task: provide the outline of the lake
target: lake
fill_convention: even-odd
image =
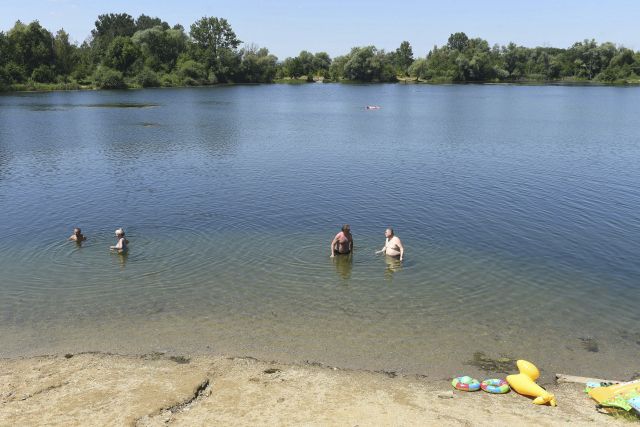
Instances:
[[[59,352],[104,351],[132,354],[154,352],[244,355],[287,362],[316,362],[348,368],[418,373],[442,378],[481,371],[482,363],[502,357],[531,359],[547,376],[555,372],[624,379],[639,371],[640,321],[640,88],[484,85],[372,85],[312,84],[10,94],[0,97],[0,356],[9,357]],[[353,256],[330,259],[330,242],[343,223],[350,223],[356,247]],[[384,245],[384,229],[391,225],[406,246],[402,264],[373,253]],[[127,256],[109,253],[116,228],[124,227],[131,244]],[[66,240],[77,225],[89,239],[80,247]],[[365,110],[365,105],[380,105],[380,110]]]

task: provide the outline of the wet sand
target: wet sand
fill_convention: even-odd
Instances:
[[[446,378],[435,380],[413,375],[402,376],[393,373],[347,370],[313,364],[284,364],[253,359],[218,356],[173,356],[157,353],[140,356],[127,356],[99,353],[0,359],[0,425],[24,426],[31,425],[89,426],[120,425],[143,426],[254,425],[343,425],[347,426],[416,425],[632,425],[627,422],[597,412],[592,401],[582,392],[583,386],[576,384],[543,384],[558,399],[558,407],[536,406],[529,399],[511,392],[505,395],[492,395],[481,392],[469,393],[454,391]]]

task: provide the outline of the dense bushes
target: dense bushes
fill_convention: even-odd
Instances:
[[[119,71],[110,68],[105,66],[99,66],[96,71],[93,77],[96,86],[101,89],[119,89],[126,88],[127,86],[124,81],[123,74]]]
[[[640,53],[609,43],[598,44],[593,40],[580,41],[567,49],[544,47],[527,48],[511,43],[505,46],[492,45],[480,38],[470,38],[463,32],[452,34],[445,45],[431,49],[425,57],[414,58],[411,44],[404,40],[395,51],[386,52],[373,46],[355,47],[347,54],[331,59],[326,52],[313,53],[303,50],[297,57],[290,57],[281,62],[265,48],[251,45],[240,48],[241,43],[225,18],[204,17],[191,25],[188,34],[182,25],[171,26],[160,19],[143,15],[135,19],[126,13],[99,15],[89,40],[79,45],[70,42],[68,33],[60,29],[55,35],[35,21],[25,25],[19,21],[6,33],[0,32],[0,89],[92,87],[107,88],[202,85],[230,82],[241,83],[264,83],[279,79],[313,81],[320,78],[336,81],[391,82],[410,76],[414,80],[433,82],[502,82],[566,80],[595,81],[610,83],[640,82]]]
[[[136,77],[136,80],[141,87],[156,87],[160,86],[160,80],[157,74],[152,70],[148,68],[144,68]]]

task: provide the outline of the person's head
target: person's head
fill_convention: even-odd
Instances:
[[[123,229],[122,228],[118,228],[120,229],[115,230],[115,233],[116,237],[121,238],[119,237],[124,237],[125,233]]]
[[[350,233],[350,228],[349,224],[344,224],[341,229],[343,233],[347,234]]]
[[[81,233],[81,229],[76,227],[76,228],[73,229],[73,234],[76,235],[80,235]]]
[[[394,236],[394,232],[392,228],[387,228],[385,231],[385,237],[390,238]]]

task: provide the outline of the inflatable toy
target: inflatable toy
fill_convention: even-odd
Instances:
[[[460,376],[462,377],[457,377],[452,380],[452,386],[457,389],[463,391],[478,391],[480,388],[480,382],[476,379],[472,378],[468,376]]]
[[[505,380],[499,379],[488,379],[481,382],[481,389],[486,392],[497,394],[502,394],[507,393],[510,389],[509,385]]]
[[[535,397],[532,403],[540,405],[549,403],[552,406],[556,406],[556,400],[554,395],[549,393],[537,384],[534,382],[540,375],[537,367],[530,362],[523,360],[518,360],[516,364],[520,373],[516,375],[510,375],[506,377],[507,382],[513,390],[522,395]]]
[[[634,381],[617,384],[606,387],[599,387],[591,389],[588,393],[590,397],[591,397],[599,403],[609,400],[615,396],[621,394],[626,394],[635,391],[640,393],[640,380],[636,380]]]

